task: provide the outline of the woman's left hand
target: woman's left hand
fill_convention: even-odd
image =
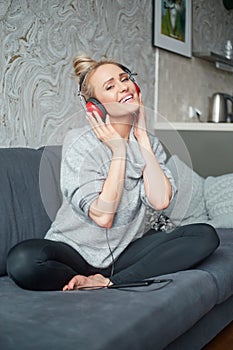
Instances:
[[[141,94],[140,92],[139,98],[140,106],[139,110],[135,119],[134,134],[134,135],[138,141],[142,138],[146,136],[147,136],[146,119],[145,111],[144,106],[142,100]]]

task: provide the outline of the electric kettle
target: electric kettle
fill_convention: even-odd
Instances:
[[[223,93],[214,93],[210,100],[208,122],[213,122],[217,123],[226,122],[233,122],[233,96]]]

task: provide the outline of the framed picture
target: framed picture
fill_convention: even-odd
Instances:
[[[153,45],[176,53],[184,56],[191,57],[192,54],[191,49],[192,9],[192,0],[154,0],[153,28]]]

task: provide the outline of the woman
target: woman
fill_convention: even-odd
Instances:
[[[194,224],[176,228],[168,234],[151,230],[146,233],[145,220],[147,208],[150,207],[159,213],[168,206],[175,192],[175,186],[172,176],[164,164],[165,156],[163,149],[157,138],[148,135],[146,128],[146,118],[140,91],[129,70],[116,62],[111,60],[95,61],[88,57],[79,56],[74,59],[74,68],[79,81],[80,93],[87,103],[87,111],[88,127],[70,131],[64,140],[61,170],[61,188],[63,195],[63,202],[51,227],[44,239],[34,239],[21,242],[10,251],[8,258],[8,273],[17,284],[23,288],[35,290],[67,290],[103,287],[136,281],[193,267],[212,253],[220,243],[213,227],[205,224]]]

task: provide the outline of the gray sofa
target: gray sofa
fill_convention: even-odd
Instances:
[[[37,292],[20,289],[6,275],[6,260],[9,249],[20,240],[35,237],[43,237],[50,225],[60,204],[59,174],[61,147],[52,146],[39,149],[20,148],[0,149],[0,191],[1,195],[0,206],[0,298],[1,302],[0,315],[0,350],[46,350],[50,349],[63,350],[77,349],[82,350],[125,350],[200,349],[228,324],[233,318],[233,228],[217,228],[221,243],[213,255],[195,269],[167,275],[173,282],[161,289],[162,285],[152,285],[148,287],[141,287],[131,291],[106,289],[92,291],[52,292]],[[202,181],[201,190],[205,191],[205,185],[209,179],[200,178],[194,173],[194,185],[189,196],[190,202],[187,207],[193,204],[192,199],[198,196],[195,191],[200,190],[199,179]],[[174,221],[180,219],[181,223],[200,220],[197,211],[194,219],[182,212],[183,218],[177,218],[181,214],[176,209],[179,203],[169,209]],[[179,176],[180,168],[186,165],[180,163],[174,167],[178,158],[170,158],[170,166]],[[205,220],[211,223],[210,213],[208,212]]]

